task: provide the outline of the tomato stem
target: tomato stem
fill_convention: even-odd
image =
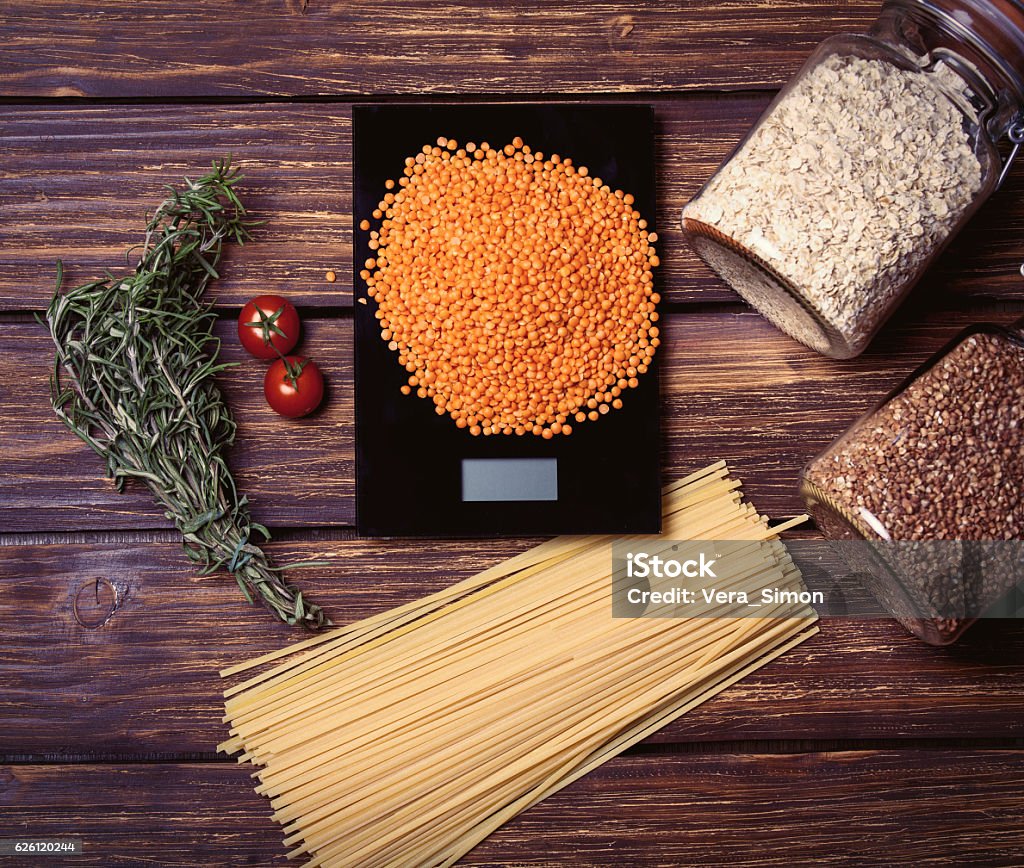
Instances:
[[[275,334],[287,338],[287,334],[276,324],[286,307],[282,305],[273,313],[269,315],[259,307],[254,308],[259,319],[248,322],[242,324],[246,327],[260,329],[262,339],[265,345],[272,346],[273,336]]]

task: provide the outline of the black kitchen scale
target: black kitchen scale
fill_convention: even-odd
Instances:
[[[368,248],[369,233],[357,229],[363,218],[378,226],[371,214],[385,193],[385,180],[401,178],[405,159],[442,136],[502,147],[518,135],[533,149],[568,157],[613,187],[634,194],[636,207],[654,230],[655,205],[653,111],[648,105],[495,104],[358,105],[353,111],[355,390],[356,432],[357,527],[363,535],[439,537],[651,533],[660,531],[659,352],[637,388],[622,393],[623,408],[575,426],[572,434],[547,440],[532,434],[477,436],[457,427],[449,416],[437,416],[432,401],[399,392],[409,376],[380,335],[375,305],[358,274],[373,252]],[[661,283],[655,270],[655,290]]]

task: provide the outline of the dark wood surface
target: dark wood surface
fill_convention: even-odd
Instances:
[[[1024,824],[1018,809],[1024,778],[1024,751],[1008,750],[923,752],[892,750],[815,753],[745,753],[619,757],[506,825],[473,851],[460,864],[490,868],[583,865],[744,866],[849,865],[1018,864]],[[172,763],[145,765],[108,764],[0,766],[0,811],[15,828],[26,825],[53,836],[84,825],[93,830],[76,865],[285,865],[267,803],[251,791],[247,768],[228,763]]]
[[[667,480],[690,473],[720,456],[726,457],[761,510],[778,519],[804,511],[796,486],[801,467],[965,326],[980,319],[1006,323],[1020,316],[1005,304],[937,311],[915,303],[894,322],[863,357],[835,363],[797,345],[754,313],[737,306],[716,310],[680,310],[666,316],[662,379],[664,417],[662,463]],[[232,458],[240,486],[249,494],[257,519],[274,527],[348,526],[354,522],[354,438],[350,317],[339,315],[332,318],[306,318],[303,348],[327,371],[330,395],[323,409],[310,418],[286,424],[266,406],[262,396],[262,367],[248,360],[234,337],[234,320],[220,322],[225,359],[240,363],[221,378],[240,426]],[[8,472],[0,477],[0,519],[8,531],[141,529],[169,526],[142,485],[131,485],[120,495],[98,471],[93,454],[65,432],[46,401],[52,361],[48,333],[34,322],[13,322],[0,333],[0,373],[9,402],[0,422],[0,437],[9,446]]]
[[[1023,173],[1018,173],[965,231],[863,358],[829,362],[794,344],[748,310],[688,252],[678,232],[678,212],[820,38],[835,32],[865,30],[877,12],[876,2],[458,4],[341,2],[75,3],[11,0],[0,17],[0,292],[0,434],[6,455],[0,485],[0,834],[81,835],[87,847],[82,864],[283,865],[279,834],[244,770],[212,753],[223,734],[217,669],[298,638],[258,609],[246,607],[230,577],[194,575],[166,522],[141,488],[115,494],[92,455],[55,421],[47,399],[51,349],[31,315],[47,304],[58,257],[71,284],[119,267],[161,188],[230,151],[246,169],[245,198],[262,225],[246,248],[230,251],[216,289],[227,359],[244,362],[222,378],[240,426],[232,463],[259,519],[273,527],[278,561],[324,556],[331,564],[292,576],[341,623],[433,591],[523,549],[533,541],[449,542],[361,540],[353,533],[353,429],[351,383],[351,103],[363,99],[554,99],[651,101],[658,123],[659,227],[666,285],[663,467],[669,478],[726,457],[761,510],[779,518],[802,510],[795,486],[800,466],[967,323],[1024,316]],[[819,636],[515,821],[474,851],[467,865],[1020,864],[1024,845],[1024,631],[1018,623],[986,622],[950,650],[925,647],[890,621],[826,621]],[[230,336],[239,303],[263,290],[287,293],[306,314],[305,349],[321,363],[330,382],[327,406],[308,421],[284,422],[261,405],[261,367],[245,361]]]
[[[0,198],[5,250],[0,265],[0,311],[22,311],[45,305],[53,291],[54,261],[62,258],[70,285],[121,265],[160,187],[206,167],[213,158],[233,153],[247,175],[243,191],[254,216],[265,220],[245,254],[229,257],[215,291],[218,303],[234,307],[267,288],[285,290],[302,308],[351,308],[351,281],[324,282],[328,268],[348,276],[351,257],[351,103],[318,102],[311,104],[147,105],[9,106],[0,111],[0,138],[5,143]],[[771,94],[696,94],[654,98],[657,136],[658,225],[668,301],[678,304],[734,303],[737,297],[692,254],[677,231],[681,209],[767,105]],[[1023,256],[1018,241],[1024,229],[1024,178],[1018,173],[960,236],[916,295],[955,308],[979,299],[1024,300],[1024,284],[1017,270]]]
[[[208,758],[223,733],[219,669],[295,640],[292,630],[268,623],[264,611],[241,604],[233,580],[222,576],[196,577],[182,560],[179,545],[168,532],[137,542],[139,534],[85,545],[50,542],[7,546],[0,567],[0,622],[8,626],[0,652],[0,671],[9,715],[0,734],[0,755],[84,761],[95,758],[146,760],[175,758],[179,752]],[[822,634],[652,737],[661,744],[758,741],[871,743],[875,740],[980,739],[1004,744],[1024,737],[1024,632],[1014,623],[986,622],[954,648],[923,651],[917,641],[885,621],[836,620],[825,622]],[[338,622],[364,617],[411,600],[468,576],[523,549],[522,541],[451,543],[412,541],[383,543],[346,536],[341,539],[281,540],[269,548],[283,562],[314,558],[329,560],[330,566],[296,573],[294,577]]]
[[[152,0],[126,4],[115,2],[79,3],[56,0],[8,0],[4,8],[5,41],[0,59],[5,93],[20,97],[221,97],[472,93],[476,94],[653,92],[713,88],[774,88],[794,72],[815,44],[833,32],[866,30],[877,13],[877,4],[864,0],[840,3],[805,0],[663,2],[656,0],[580,4],[567,0],[538,4],[474,0],[444,5],[426,0],[257,0],[243,5],[227,0],[181,5]]]

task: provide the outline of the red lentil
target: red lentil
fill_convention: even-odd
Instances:
[[[581,423],[622,407],[621,392],[637,387],[659,344],[652,270],[660,264],[653,245],[657,237],[633,207],[633,196],[612,189],[567,158],[533,152],[518,136],[501,149],[470,143],[461,152],[454,140],[442,137],[407,160],[395,194],[388,193],[372,216],[381,223],[371,237],[374,253],[360,273],[377,305],[381,334],[410,374],[408,391],[432,400],[439,415],[446,413],[473,435],[529,433],[548,439],[573,432],[569,420]]]

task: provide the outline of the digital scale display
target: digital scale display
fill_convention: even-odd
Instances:
[[[462,502],[545,502],[558,501],[558,461],[552,458],[485,458],[481,459],[463,459],[462,464]]]
[[[376,536],[464,537],[469,536],[654,533],[660,529],[659,352],[637,387],[621,395],[624,407],[575,427],[572,434],[547,439],[531,434],[474,436],[434,410],[433,402],[399,392],[409,376],[381,336],[374,303],[359,275],[363,261],[372,256],[366,232],[356,231],[353,243],[354,285],[357,525],[361,534]],[[503,146],[519,135],[535,150],[566,155],[611,186],[633,194],[636,208],[655,229],[653,113],[648,105],[417,104],[355,107],[353,111],[354,225],[370,218],[385,191],[385,181],[401,177],[405,159],[442,136]]]

